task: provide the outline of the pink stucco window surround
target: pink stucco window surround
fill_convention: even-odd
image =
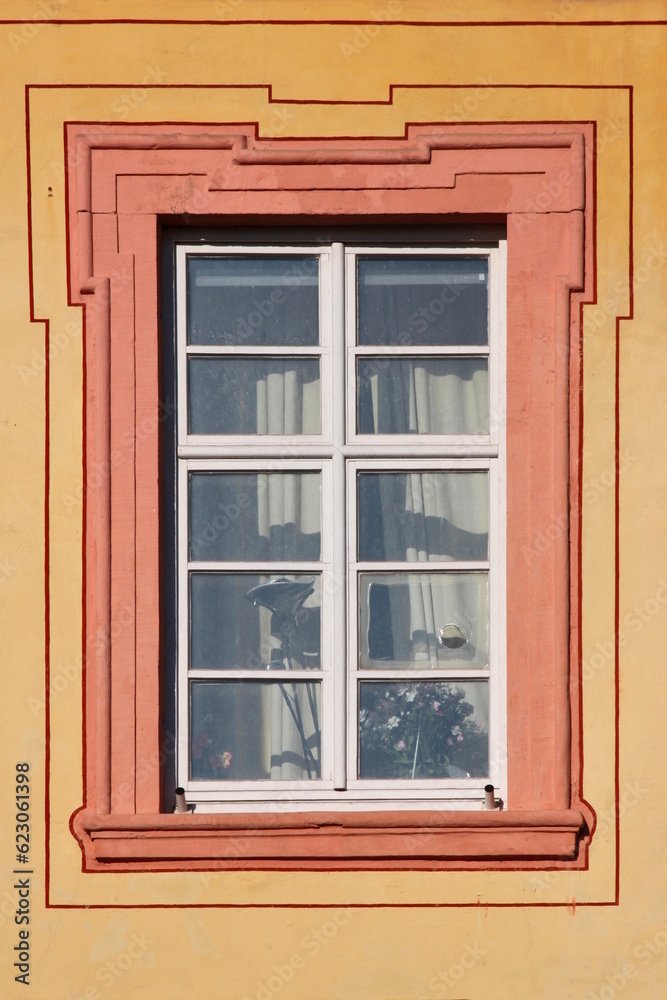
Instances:
[[[67,125],[70,301],[82,305],[85,319],[84,566],[85,669],[84,804],[73,816],[72,828],[82,847],[85,870],[281,868],[314,869],[585,867],[594,816],[582,797],[578,646],[580,579],[577,549],[580,475],[580,304],[590,297],[592,188],[584,168],[591,127],[571,124],[410,125],[401,139],[262,140],[253,125],[86,125]],[[173,815],[162,810],[160,760],[161,635],[160,454],[158,280],[160,223],[295,223],[506,222],[508,246],[507,452],[508,503],[507,646],[508,700],[507,743],[509,810],[492,812],[438,811]]]

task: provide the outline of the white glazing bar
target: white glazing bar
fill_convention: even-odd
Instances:
[[[188,514],[187,505],[188,483],[187,469],[185,463],[179,461],[177,483],[178,497],[177,501],[178,521],[177,543],[178,579],[177,658],[177,709],[178,731],[177,772],[177,784],[183,788],[189,777],[189,686],[187,674],[189,665],[189,634],[188,623],[189,619],[188,604],[189,600],[187,567],[188,555]]]
[[[208,444],[209,439],[197,439],[199,443],[184,445],[178,448],[178,458],[209,458],[215,459],[247,457],[251,446],[253,458],[259,462],[263,459],[294,459],[296,454],[295,437],[290,438],[289,443],[279,444],[265,443],[265,439],[251,438],[238,439],[231,443],[219,444],[219,436],[214,443]],[[475,459],[495,458],[498,454],[498,446],[486,444],[451,444],[444,440],[440,443],[418,444],[414,438],[406,435],[405,439],[411,455],[421,459],[442,459],[463,457]],[[406,445],[393,445],[377,444],[377,439],[371,439],[367,446],[355,445],[336,446],[335,451],[348,458],[368,459],[371,447],[373,459],[405,457]],[[333,446],[298,441],[298,454],[308,458],[331,458],[334,453]]]
[[[197,804],[197,814],[221,812],[220,803],[224,803],[224,812],[229,813],[253,812],[260,814],[276,813],[276,802],[289,803],[289,811],[294,813],[316,811],[337,812],[344,808],[346,812],[432,810],[444,807],[436,782],[429,788],[411,789],[407,781],[395,782],[390,790],[359,781],[358,788],[351,785],[344,800],[327,789],[331,786],[323,782],[323,791],[305,787],[305,783],[281,782],[274,780],[270,789],[265,792],[257,791],[246,783],[239,790],[200,789],[200,780],[186,786],[188,802]],[[489,780],[485,778],[463,785],[448,778],[448,786],[457,797],[447,799],[447,810],[479,810],[484,797],[484,785]]]
[[[264,359],[274,357],[283,357],[294,358],[319,356],[322,352],[321,346],[283,345],[263,344],[258,346],[252,345],[212,345],[190,345],[186,347],[186,356],[235,357],[258,357]],[[483,349],[474,348],[474,353],[483,353]],[[472,353],[469,348],[468,354]]]
[[[178,459],[210,460],[229,459],[233,462],[239,459],[246,459],[245,465],[249,468],[248,455],[252,454],[254,464],[260,473],[268,470],[261,468],[263,460],[288,460],[297,458],[297,447],[293,436],[291,445],[285,444],[276,445],[265,444],[261,440],[246,438],[232,444],[208,444],[208,438],[196,444],[182,445],[178,450]],[[298,442],[298,455],[308,459],[324,459],[332,457],[334,448],[320,444],[304,444]],[[277,472],[282,470],[276,466]]]
[[[416,440],[415,435],[395,435],[357,435],[355,445],[345,446],[344,453],[349,458],[404,458],[407,454],[421,458],[475,457],[484,458],[497,458],[498,445],[488,443],[488,438],[473,438],[469,440],[459,437],[451,441],[444,437],[437,439],[431,436],[430,440],[424,434],[425,441]],[[386,444],[381,442],[381,437],[390,437],[394,444]]]
[[[233,670],[224,668],[216,669],[208,669],[202,668],[189,671],[190,680],[211,680],[223,683],[229,681],[254,681],[284,683],[295,681],[320,682],[323,675],[321,670],[280,670],[267,667],[263,670]]]
[[[187,342],[187,303],[186,299],[187,279],[187,248],[180,246],[177,249],[176,288],[176,334],[177,408],[176,424],[177,428],[177,441],[179,445],[186,441],[188,433],[187,376],[186,350]]]
[[[443,472],[464,471],[488,471],[492,464],[485,455],[477,458],[451,458],[438,455],[437,459],[429,458],[428,462],[424,462],[420,452],[418,458],[395,458],[392,453],[390,465],[375,457],[377,449],[373,448],[372,455],[364,454],[361,459],[352,463],[356,472],[385,472],[392,473],[404,471],[429,474]],[[416,449],[411,449],[411,453]]]
[[[259,453],[260,462],[256,457],[256,449],[251,449],[246,445],[245,455],[241,458],[229,456],[229,461],[220,460],[215,456],[209,460],[201,457],[201,452],[188,465],[190,471],[246,472],[250,474],[293,473],[321,471],[322,463],[307,456],[307,460],[296,461],[294,455],[276,460],[275,464],[268,468],[261,463],[262,453]],[[250,453],[253,459],[247,458]]]
[[[345,386],[345,270],[345,256],[343,243],[334,242],[332,248],[332,323],[333,343],[338,349],[333,352],[332,366],[333,456],[332,464],[333,480],[333,599],[332,646],[334,672],[333,681],[334,717],[333,750],[333,785],[336,790],[343,791],[346,787],[346,750],[347,728],[346,695],[347,634],[346,577],[346,474],[344,448],[346,435]]]
[[[419,357],[464,357],[469,358],[484,357],[490,354],[490,347],[483,345],[413,345],[406,346],[390,344],[378,345],[359,345],[354,348],[354,352],[357,357],[368,356],[375,357],[404,359],[412,356]],[[293,349],[292,353],[297,353]]]
[[[187,564],[187,570],[198,572],[257,573],[267,576],[279,576],[288,573],[300,573],[322,575],[322,564],[318,562],[292,561],[276,560],[273,564],[267,560],[259,561],[242,561],[237,559],[232,561],[216,560],[190,560]]]
[[[451,573],[462,572],[480,572],[489,571],[490,561],[446,561],[442,560],[404,561],[388,561],[362,561],[350,563],[351,568],[366,572],[395,573],[405,574],[412,573],[447,572]]]
[[[394,669],[388,669],[383,665],[382,669],[367,668],[357,670],[357,676],[359,680],[368,681],[390,681],[405,684],[422,681],[432,681],[440,683],[455,682],[463,683],[472,680],[489,680],[492,672],[488,669],[475,669],[463,667],[456,668],[436,667],[427,670],[412,668],[410,664],[403,662]]]
[[[177,739],[176,783],[183,788],[189,779],[189,683],[188,679],[189,657],[189,603],[187,562],[189,557],[188,500],[188,478],[187,463],[178,458],[176,463],[177,559],[176,698]],[[178,446],[186,441],[188,432],[188,394],[186,348],[188,339],[187,320],[187,282],[188,252],[187,247],[179,246],[177,250],[176,275],[177,300],[176,305],[176,357],[177,391],[176,442]]]

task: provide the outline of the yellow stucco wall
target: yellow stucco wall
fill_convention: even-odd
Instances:
[[[0,796],[0,995],[48,1000],[197,996],[225,1000],[386,1000],[449,997],[459,1000],[602,1000],[667,997],[667,904],[663,855],[667,829],[665,749],[667,614],[667,251],[665,174],[667,3],[614,0],[435,2],[331,0],[311,5],[293,0],[159,0],[2,0],[0,28],[3,144],[0,159],[0,267],[3,278],[3,321],[0,336],[0,617],[3,635]],[[261,136],[402,135],[406,121],[596,121],[598,125],[597,196],[598,305],[585,308],[583,568],[585,795],[599,816],[588,872],[262,873],[81,874],[80,850],[69,832],[68,819],[81,800],[81,316],[66,298],[62,125],[64,121],[259,121]],[[29,320],[25,111],[29,111],[35,317],[51,321],[50,537],[52,677],[61,677],[51,702],[51,778],[50,907],[45,909],[44,518],[44,323]],[[616,316],[628,314],[630,162],[634,162],[634,319],[620,322],[620,902],[615,900],[614,746],[614,421]],[[16,926],[14,770],[17,760],[31,762],[31,986],[15,983]],[[103,24],[94,20],[139,18],[231,22],[216,24]],[[435,20],[543,24],[433,26]],[[652,21],[665,23],[595,25],[569,22]],[[388,102],[390,83],[404,84]],[[310,18],[320,24],[280,23]]]

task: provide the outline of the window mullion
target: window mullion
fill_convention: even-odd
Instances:
[[[333,656],[333,710],[334,722],[333,745],[333,788],[342,792],[347,786],[346,750],[347,738],[347,625],[346,565],[347,553],[346,508],[346,462],[343,450],[346,440],[345,380],[346,375],[345,274],[345,253],[343,243],[335,242],[332,246],[332,334],[334,349],[332,353],[332,441],[334,449],[332,463],[333,482],[332,488],[334,525],[333,538],[333,598],[332,602]]]

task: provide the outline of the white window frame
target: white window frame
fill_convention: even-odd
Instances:
[[[178,408],[176,421],[178,608],[176,684],[177,716],[177,781],[199,812],[239,811],[425,808],[480,809],[484,800],[484,786],[493,783],[495,794],[507,802],[506,745],[506,637],[505,633],[506,531],[505,353],[506,349],[506,240],[494,240],[492,244],[331,244],[324,246],[304,243],[179,244],[176,249],[176,360]],[[193,679],[238,680],[277,680],[263,671],[189,671],[189,571],[193,569],[278,573],[299,572],[322,573],[322,672],[290,671],[290,678],[322,683],[321,779],[217,782],[189,779],[189,681]],[[490,670],[358,670],[357,545],[356,477],[358,471],[436,471],[449,469],[489,470],[489,559],[482,563],[382,563],[381,571],[489,570]],[[464,681],[490,678],[489,775],[485,778],[376,780],[356,778],[358,749],[357,696],[359,679]],[[188,475],[197,470],[237,472],[305,471],[314,469],[322,471],[322,549],[320,562],[269,563],[233,562],[206,564],[188,562]],[[318,256],[320,261],[320,345],[316,347],[186,347],[186,267],[188,256],[258,256]],[[360,347],[356,343],[356,261],[359,256],[486,257],[488,261],[489,349],[470,348]],[[188,354],[250,356],[321,356],[321,434],[290,437],[273,435],[211,436],[188,434],[186,360]],[[362,355],[489,356],[489,428],[486,435],[392,435],[361,435],[356,432],[356,359]]]

